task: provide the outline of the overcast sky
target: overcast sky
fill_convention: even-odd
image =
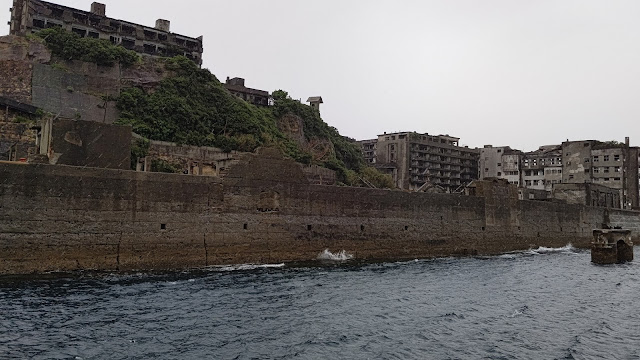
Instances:
[[[624,136],[630,136],[634,145],[640,145],[640,1],[550,0],[523,1],[507,0],[393,0],[324,0],[320,1],[282,0],[205,1],[201,0],[112,0],[107,2],[107,16],[152,26],[159,17],[171,20],[171,31],[191,36],[204,36],[204,65],[223,81],[228,76],[245,77],[247,86],[270,91],[281,89],[288,91],[293,98],[305,100],[310,96],[321,95],[325,101],[321,109],[324,120],[345,135],[358,139],[372,138],[384,132],[413,131],[461,137],[461,144],[477,148],[486,144],[505,145],[528,151],[543,145],[570,140],[591,139],[624,141]],[[58,0],[60,4],[86,10],[90,8],[91,0]],[[1,24],[9,22],[11,0],[1,0],[5,10],[0,13]],[[7,24],[1,34],[10,31]]]

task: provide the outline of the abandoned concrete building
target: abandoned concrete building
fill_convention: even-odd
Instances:
[[[169,20],[157,19],[155,27],[149,27],[107,17],[105,4],[95,2],[91,4],[91,10],[88,12],[48,2],[36,0],[14,0],[11,10],[10,35],[25,36],[46,28],[61,27],[82,37],[88,37],[104,39],[139,53],[154,56],[171,56],[182,55],[188,57],[198,64],[202,65],[203,37],[194,38],[170,32],[170,24]]]
[[[637,208],[640,196],[639,189],[639,148],[630,146],[628,137],[625,143],[603,142],[594,140],[574,141],[567,141],[559,145],[542,146],[538,150],[526,153],[506,147],[493,147],[489,144],[481,150],[480,165],[481,170],[480,175],[481,179],[492,177],[502,178],[524,189],[543,190],[550,194],[575,194],[570,196],[561,195],[563,199],[576,198],[578,193],[587,194],[579,198],[585,205],[614,207],[628,209]],[[596,190],[568,186],[590,184],[599,185]],[[560,184],[562,191],[555,191]],[[542,198],[539,194],[535,198]]]
[[[379,135],[377,139],[359,141],[365,160],[383,172],[392,175],[397,188],[414,191],[424,191],[430,188],[435,187],[445,192],[461,192],[466,185],[477,179],[479,150],[459,146],[459,138],[446,135],[437,135],[421,134],[413,132],[401,132]]]
[[[482,166],[479,167],[479,175],[481,179],[492,178],[500,178],[505,179],[511,184],[518,186],[520,186],[521,177],[520,176],[520,162],[522,158],[523,152],[518,150],[514,150],[507,146],[499,147],[495,147],[488,145],[481,149],[480,150],[480,157]]]
[[[252,104],[259,106],[267,106],[271,105],[271,98],[269,92],[267,91],[249,88],[245,86],[245,79],[236,77],[231,79],[227,77],[224,87],[231,93]]]

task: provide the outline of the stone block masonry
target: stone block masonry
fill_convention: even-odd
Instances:
[[[310,185],[300,166],[267,151],[248,156],[244,161],[232,167],[225,178],[190,176],[62,166],[0,163],[0,273],[7,274],[88,269],[113,271],[179,269],[238,263],[275,263],[312,260],[325,249],[333,251],[346,250],[358,259],[377,260],[396,260],[458,255],[495,254],[541,246],[560,247],[570,242],[579,247],[588,247],[593,233],[610,216],[618,223],[638,223],[638,213],[620,210],[605,217],[605,209],[554,203],[513,200],[513,193],[499,184],[486,183],[478,191],[485,196],[431,194],[332,186]]]

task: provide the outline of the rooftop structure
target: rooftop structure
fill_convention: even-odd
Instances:
[[[11,10],[10,35],[26,36],[43,29],[55,27],[61,27],[82,37],[88,37],[104,39],[139,53],[154,56],[173,56],[182,55],[188,57],[198,64],[202,65],[203,37],[194,38],[170,32],[170,21],[162,19],[157,19],[155,27],[149,27],[111,18],[106,17],[106,5],[96,2],[92,3],[90,12],[84,11],[40,0],[14,0]]]

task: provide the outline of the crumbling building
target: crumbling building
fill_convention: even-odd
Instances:
[[[639,206],[640,195],[639,186],[640,181],[639,152],[638,147],[630,147],[628,137],[625,143],[603,142],[595,140],[567,141],[559,145],[542,146],[538,150],[525,153],[506,147],[493,147],[488,145],[481,149],[480,164],[480,178],[496,177],[505,179],[523,189],[536,190],[543,190],[549,193],[562,194],[563,199],[572,198],[566,193],[579,194],[588,194],[581,198],[586,205],[631,209]],[[590,188],[568,186],[572,185],[589,184],[600,185]],[[561,190],[555,191],[561,183]],[[518,163],[517,170],[512,165]],[[515,179],[516,173],[520,177]]]
[[[203,36],[195,38],[170,32],[170,24],[168,20],[158,19],[154,28],[107,17],[105,4],[94,2],[89,12],[39,0],[14,0],[11,10],[10,35],[26,36],[43,29],[57,27],[61,27],[82,37],[89,37],[107,40],[139,53],[154,56],[172,56],[183,55],[200,65],[202,64],[203,42]]]
[[[434,186],[444,192],[461,192],[465,186],[478,178],[478,164],[479,150],[459,146],[459,138],[446,135],[433,135],[410,132],[400,132],[380,135],[376,139],[359,141],[365,160],[383,172],[392,175],[394,182],[398,188],[414,191],[423,191]]]
[[[223,85],[229,92],[252,104],[259,106],[269,106],[271,99],[270,95],[268,91],[250,88],[245,86],[245,79],[236,77],[232,78],[227,77],[226,81]]]

